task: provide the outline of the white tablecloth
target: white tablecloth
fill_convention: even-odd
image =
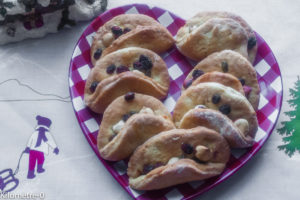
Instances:
[[[44,193],[47,199],[73,199],[130,199],[130,197],[111,176],[100,162],[88,144],[78,124],[70,101],[58,101],[69,96],[68,81],[68,73],[69,63],[75,44],[89,22],[78,25],[72,29],[66,29],[57,34],[52,34],[42,39],[30,40],[0,47],[0,82],[8,80],[0,85],[0,171],[8,168],[15,169],[18,160],[36,126],[36,115],[46,116],[52,120],[51,132],[60,150],[59,156],[52,153],[45,157],[45,173],[37,175],[36,179],[30,180],[26,179],[28,166],[28,154],[24,155],[21,161],[20,170],[16,177],[20,180],[20,184],[14,192],[19,193]],[[226,0],[221,1],[213,0],[188,0],[182,1],[176,0],[136,0],[135,3],[146,3],[164,8],[186,19],[191,17],[199,11],[214,10],[225,10],[241,15],[267,42],[273,51],[279,63],[283,79],[284,89],[284,101],[279,121],[288,119],[282,112],[290,110],[286,101],[289,97],[288,88],[292,87],[300,74],[299,62],[300,47],[300,1],[272,0],[256,1]],[[293,200],[299,199],[300,173],[300,156],[298,152],[291,158],[277,149],[278,145],[283,144],[282,137],[275,130],[262,149],[238,172],[220,185],[198,198],[202,200],[220,199],[237,200],[269,199],[278,200],[284,199]],[[110,0],[108,9],[133,2],[122,0]],[[59,95],[60,97],[40,95],[33,91],[28,87],[10,79],[15,79],[41,93]],[[21,100],[23,101],[1,101],[5,100]],[[281,126],[279,122],[277,128]]]

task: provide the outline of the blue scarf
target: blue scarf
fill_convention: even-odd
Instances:
[[[43,128],[45,127],[40,127],[37,129],[39,132],[37,142],[35,146],[35,147],[39,147],[41,145],[42,141],[47,142],[48,140],[45,134],[47,130],[48,129]]]

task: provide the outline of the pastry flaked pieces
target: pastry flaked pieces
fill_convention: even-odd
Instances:
[[[167,67],[165,63],[160,56],[150,50],[136,47],[131,47],[118,50],[104,57],[96,63],[95,67],[92,68],[86,82],[85,89],[85,101],[88,107],[89,107],[95,112],[102,113],[107,106],[117,97],[131,91],[150,95],[160,99],[162,99],[167,96],[170,82]]]
[[[88,107],[93,111],[97,113],[103,113],[104,111],[111,102],[118,97],[125,94],[129,92],[135,92],[149,95],[154,97],[158,99],[164,99],[167,95],[168,90],[155,83],[152,78],[145,76],[140,72],[134,71],[128,71],[110,77],[105,79],[99,83],[96,82],[91,84],[90,88],[86,91],[85,96],[85,102]]]
[[[204,73],[216,71],[230,74],[238,78],[243,86],[244,91],[247,98],[255,110],[257,110],[259,102],[260,94],[260,90],[255,69],[249,61],[239,54],[231,50],[226,50],[214,53],[207,57],[197,64],[194,68],[189,74],[186,79],[189,80],[193,79],[193,74],[200,74],[195,72],[201,70],[202,75]]]
[[[181,53],[190,58],[194,60],[200,61],[207,56],[212,53],[226,49],[230,49],[238,52],[246,58],[253,63],[256,55],[257,49],[256,38],[254,32],[248,24],[240,17],[234,14],[226,12],[203,12],[196,15],[192,18],[188,20],[184,26],[180,28],[177,34],[176,38],[176,42],[177,46]]]
[[[119,97],[111,103],[104,113],[98,136],[98,147],[101,157],[107,160],[116,161],[124,159],[130,156],[135,149],[149,138],[163,131],[174,129],[175,127],[172,121],[170,114],[164,105],[156,98],[146,95],[135,93],[129,93]]]
[[[174,108],[173,117],[176,127],[179,127],[180,122],[185,114],[190,110],[194,108],[198,105],[204,105],[205,107],[220,111],[221,113],[225,115],[235,123],[235,121],[239,120],[239,126],[248,127],[248,131],[244,134],[252,138],[254,138],[258,128],[258,124],[255,110],[244,96],[235,90],[231,88],[218,83],[207,82],[205,83],[201,83],[195,86],[191,86],[186,90],[183,93],[179,98]]]
[[[92,44],[91,51],[91,59],[93,64],[103,56],[108,54],[119,49],[129,47],[135,46],[149,49],[154,51],[157,53],[161,53],[169,49],[175,42],[172,36],[167,29],[160,24],[155,20],[148,16],[140,14],[123,14],[115,17],[110,20],[100,27],[95,36]]]
[[[228,144],[224,138],[218,133],[211,129],[203,127],[198,127],[191,129],[175,129],[168,131],[166,131],[154,136],[148,140],[142,145],[138,147],[129,160],[127,173],[129,177],[129,185],[133,188],[139,190],[152,190],[159,189],[191,181],[206,179],[218,175],[222,173],[229,159],[230,153],[230,149]]]
[[[190,110],[184,115],[179,124],[179,128],[186,129],[193,128],[199,126],[203,126],[214,130],[222,135],[227,141],[232,148],[246,148],[252,146],[254,142],[254,138],[253,138],[246,134],[250,133],[249,132],[249,128],[248,124],[244,119],[240,119],[233,122],[226,116],[219,112],[211,109],[195,108]]]
[[[235,14],[228,12],[220,11],[216,12],[212,11],[208,11],[206,12],[202,12],[198,13],[195,17],[200,19],[202,20],[206,20],[217,17],[218,18],[229,18],[234,20],[240,24],[243,27],[247,34],[248,38],[247,48],[248,52],[248,58],[251,63],[253,63],[255,59],[257,51],[257,42],[255,33],[247,22],[241,17]]]
[[[244,95],[245,95],[242,84],[241,83],[236,77],[230,74],[226,73],[218,72],[216,71],[205,73],[201,70],[197,69],[193,71],[191,80],[187,78],[184,82],[183,87],[184,90],[190,86],[194,86],[200,83],[207,82],[216,82],[232,88]]]

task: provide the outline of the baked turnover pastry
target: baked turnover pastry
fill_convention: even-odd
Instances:
[[[253,62],[255,58],[257,49],[256,39],[255,35],[253,31],[247,23],[240,17],[236,15],[226,12],[203,12],[196,15],[192,18],[186,21],[186,24],[182,27],[179,30],[176,37],[176,42],[177,46],[181,53],[190,58],[194,60],[200,61],[207,56],[212,53],[226,49],[230,49],[238,52],[246,58]]]
[[[154,51],[157,53],[161,53],[165,51],[171,47],[175,42],[172,36],[167,29],[160,24],[155,20],[148,16],[140,14],[123,14],[113,18],[100,27],[95,36],[91,48],[91,59],[94,66],[96,62],[101,57],[119,49],[129,47],[135,46],[149,49]]]
[[[249,129],[248,123],[243,119],[237,120],[233,123],[228,117],[217,111],[211,109],[199,108],[195,108],[190,110],[184,115],[179,124],[179,128],[186,129],[193,128],[199,126],[203,126],[214,130],[222,135],[227,141],[232,148],[246,148],[252,146],[254,142],[254,138],[253,138],[248,135]]]
[[[107,160],[115,161],[124,159],[130,156],[133,151],[140,145],[144,143],[147,139],[158,133],[175,128],[170,114],[164,105],[156,98],[146,95],[135,93],[127,93],[127,94],[119,97],[110,104],[104,113],[98,136],[98,146],[101,157]]]
[[[212,11],[208,11],[206,12],[202,12],[198,13],[195,17],[204,20],[206,20],[217,17],[218,18],[229,18],[234,20],[240,24],[243,27],[247,34],[248,38],[247,48],[248,52],[248,58],[251,63],[253,63],[255,59],[257,51],[257,45],[256,36],[254,32],[248,23],[241,17],[235,14],[228,12],[220,11],[216,12]]]
[[[235,90],[231,88],[218,83],[208,82],[204,83],[201,83],[195,86],[189,87],[179,98],[175,106],[173,114],[173,118],[175,122],[176,127],[179,127],[180,122],[185,114],[190,110],[194,108],[198,105],[204,105],[205,107],[220,111],[234,122],[239,120],[240,126],[246,127],[245,135],[249,135],[249,137],[254,138],[258,127],[258,124],[255,110],[244,96]]]
[[[131,47],[122,49],[121,49],[106,56],[98,61],[94,68],[92,68],[86,82],[85,91],[85,101],[88,107],[89,107],[95,112],[102,113],[109,104],[117,97],[125,94],[128,92],[136,92],[150,95],[160,99],[166,98],[170,82],[167,67],[163,60],[155,53],[150,50],[136,47]]]
[[[234,76],[230,74],[226,73],[218,72],[216,71],[205,73],[201,70],[193,70],[192,77],[191,79],[187,79],[184,81],[183,88],[184,89],[189,88],[187,87],[192,86],[205,82],[216,82],[232,88],[244,95],[244,92],[243,87],[240,81]]]
[[[255,69],[250,62],[238,53],[231,50],[226,50],[214,53],[210,55],[197,64],[194,68],[189,74],[186,79],[189,80],[193,79],[195,75],[215,71],[231,74],[239,79],[244,89],[245,95],[255,110],[257,110],[259,102],[260,94],[260,90]]]
[[[192,129],[175,129],[168,131],[166,131],[154,136],[148,140],[142,145],[138,147],[129,160],[127,173],[129,177],[129,183],[132,188],[139,190],[150,190],[159,189],[186,182],[206,179],[221,174],[225,167],[230,155],[230,149],[225,139],[218,133],[211,129],[208,129],[204,127],[197,127]]]

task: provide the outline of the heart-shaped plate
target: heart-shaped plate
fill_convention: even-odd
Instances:
[[[115,16],[125,13],[138,13],[147,15],[152,17],[158,21],[170,31],[173,36],[177,33],[178,29],[185,24],[186,21],[164,9],[156,7],[152,7],[142,4],[133,4],[111,9],[102,14],[98,17],[88,26],[79,39],[74,50],[70,64],[69,75],[69,85],[71,97],[75,113],[79,124],[90,145],[102,163],[123,188],[135,199],[145,200],[146,199],[190,199],[214,187],[232,175],[242,167],[261,148],[273,131],[281,109],[283,92],[282,89],[282,80],[279,66],[271,50],[265,41],[256,32],[258,47],[257,57],[254,64],[259,84],[261,90],[259,108],[257,112],[259,127],[255,140],[256,141],[252,148],[236,151],[232,151],[232,155],[226,169],[220,176],[209,179],[205,181],[198,181],[179,185],[160,190],[146,192],[133,190],[128,184],[128,177],[126,173],[127,165],[127,161],[111,162],[103,160],[100,156],[97,147],[97,136],[102,116],[94,113],[87,108],[84,103],[84,89],[85,83],[92,65],[90,58],[90,49],[93,36],[100,26]],[[178,98],[181,93],[181,89],[184,79],[193,67],[195,63],[186,58],[174,47],[167,52],[161,55],[167,65],[171,80],[169,93],[164,103],[170,112],[172,111]]]

